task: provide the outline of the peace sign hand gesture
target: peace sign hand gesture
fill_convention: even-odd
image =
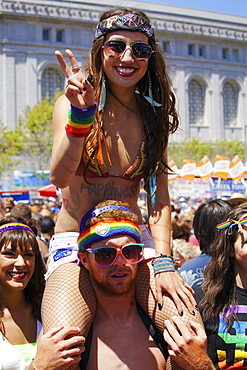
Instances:
[[[82,72],[80,67],[74,55],[70,49],[66,49],[66,54],[69,59],[70,64],[72,68],[69,67],[60,51],[55,51],[55,54],[62,70],[67,78],[67,84],[65,90],[65,95],[73,106],[79,109],[85,109],[93,105],[95,101],[93,88],[87,80]]]

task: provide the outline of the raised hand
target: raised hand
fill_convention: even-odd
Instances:
[[[89,107],[93,105],[95,101],[93,88],[87,80],[82,72],[80,67],[74,55],[71,50],[67,49],[66,54],[69,60],[70,66],[68,65],[60,51],[55,51],[55,54],[63,72],[67,78],[67,84],[65,90],[65,95],[73,106],[80,109],[84,109]]]

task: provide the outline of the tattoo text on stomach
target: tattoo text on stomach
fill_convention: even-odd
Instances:
[[[105,184],[101,183],[97,184],[84,184],[84,182],[81,186],[80,193],[86,192],[88,196],[89,195],[100,196],[103,198],[108,199],[119,199],[130,198],[134,197],[138,195],[139,188],[139,184],[133,184],[129,186],[115,186],[115,182]]]

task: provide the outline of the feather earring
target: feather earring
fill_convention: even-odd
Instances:
[[[101,97],[99,105],[99,111],[102,111],[105,106],[106,100],[107,91],[106,86],[106,80],[104,74],[102,77],[102,84],[101,93]]]
[[[157,180],[156,178],[156,174],[152,174],[149,179],[150,198],[151,203],[152,207],[154,207],[156,200],[156,191],[157,187],[156,180]]]
[[[150,105],[152,105],[154,111],[157,116],[157,112],[155,108],[156,107],[160,107],[163,105],[157,102],[153,99],[152,84],[150,72],[148,69],[148,77],[147,81],[148,89],[148,94],[147,96],[143,94],[144,98],[147,100]]]

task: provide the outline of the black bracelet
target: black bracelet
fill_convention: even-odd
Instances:
[[[174,272],[175,270],[173,259],[173,257],[171,256],[164,255],[161,253],[160,255],[153,259],[152,263],[154,270],[154,275],[164,272]]]

